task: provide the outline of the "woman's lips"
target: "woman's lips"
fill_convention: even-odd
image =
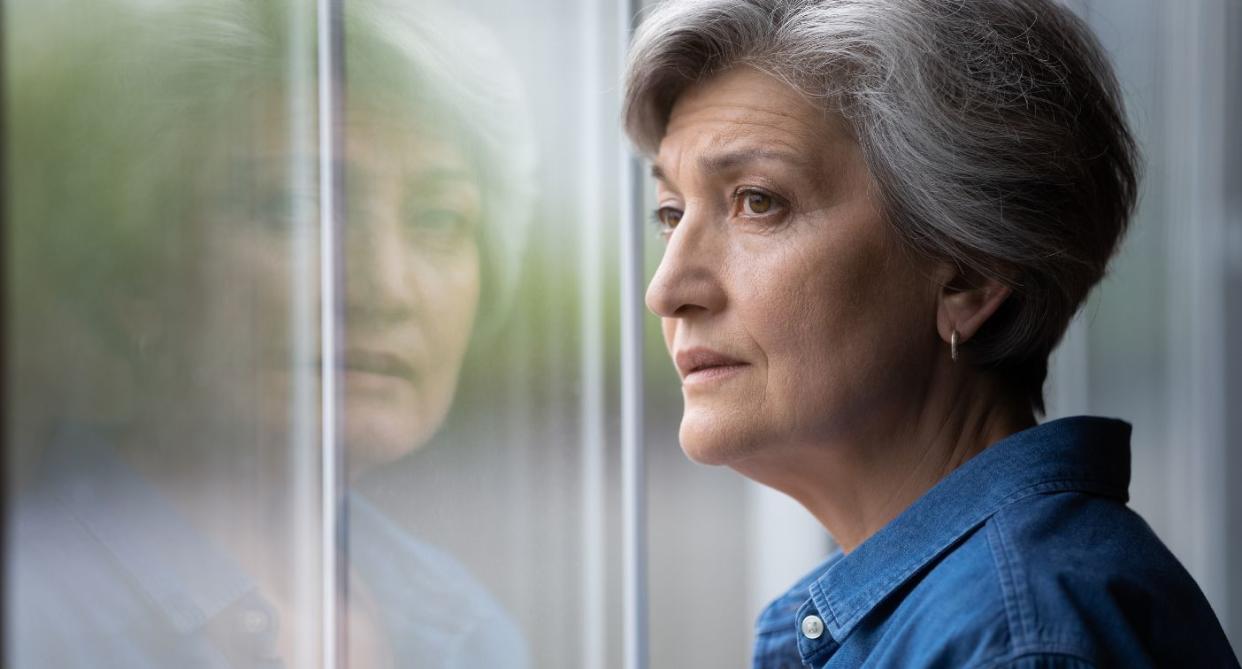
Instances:
[[[379,351],[352,349],[345,352],[344,365],[346,371],[387,376],[404,380],[413,383],[416,377],[416,370],[410,363],[400,356]]]
[[[683,385],[696,385],[720,381],[734,376],[747,367],[748,363],[705,347],[695,347],[679,351],[674,357],[676,366],[682,377]]]
[[[719,366],[703,368],[690,373],[683,378],[683,386],[695,385],[720,381],[731,377],[737,374],[748,365],[742,364],[735,365]]]

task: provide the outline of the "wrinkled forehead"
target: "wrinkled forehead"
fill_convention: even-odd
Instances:
[[[717,172],[753,163],[777,163],[804,170],[832,170],[832,164],[857,149],[853,134],[842,116],[814,103],[791,86],[772,76],[752,68],[741,67],[729,70],[688,88],[674,104],[652,168],[657,179],[674,178],[688,169]]]

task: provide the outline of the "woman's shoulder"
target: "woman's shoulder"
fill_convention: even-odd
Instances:
[[[990,517],[973,540],[985,544],[1000,597],[1011,656],[1043,649],[1075,655],[1102,666],[1164,666],[1169,663],[1202,666],[1238,666],[1218,620],[1196,582],[1140,516],[1119,500],[1074,491],[1029,496],[1003,507]]]
[[[1098,591],[1112,600],[1139,596],[1155,602],[1196,604],[1208,615],[1212,613],[1196,582],[1140,515],[1119,500],[1073,491],[1029,496],[999,509],[985,524],[984,531],[996,568],[1011,580],[1021,579],[1027,586],[1027,602],[1036,607],[1061,605]],[[1095,609],[1107,603],[1102,599],[1089,608]],[[1021,601],[1017,591],[1008,594]]]
[[[854,633],[872,637],[860,645],[869,659],[901,666],[1019,667],[1086,667],[1239,666],[1223,631],[1207,601],[1193,579],[1138,514],[1118,500],[1077,492],[1059,492],[1024,497],[1000,508],[932,562],[893,599],[887,611]]]
[[[519,625],[499,601],[466,566],[448,551],[416,537],[362,495],[354,494],[349,497],[351,563],[373,595],[401,666],[436,667],[528,667],[530,659],[529,647]]]

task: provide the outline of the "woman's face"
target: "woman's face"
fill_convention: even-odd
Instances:
[[[842,120],[817,109],[786,84],[750,68],[735,68],[688,89],[675,104],[653,168],[658,184],[658,218],[667,237],[666,252],[647,292],[647,306],[661,318],[665,341],[681,376],[685,408],[679,439],[688,457],[703,463],[736,464],[754,455],[838,440],[892,417],[926,381],[938,343],[935,318],[936,290],[927,267],[900,248],[873,195],[874,186],[859,149]]]
[[[341,298],[343,358],[338,377],[342,385],[344,438],[351,466],[359,469],[398,457],[424,444],[441,424],[450,406],[473,327],[480,291],[479,253],[476,237],[481,215],[481,189],[460,149],[412,128],[395,128],[368,115],[347,127],[344,161],[346,214],[342,234],[341,257],[344,282]],[[215,395],[210,404],[233,416],[252,416],[275,441],[287,440],[295,369],[318,371],[319,360],[317,324],[301,361],[293,346],[297,338],[295,299],[300,299],[317,319],[318,284],[295,271],[296,255],[293,233],[300,227],[281,222],[290,215],[289,151],[278,148],[253,159],[261,166],[240,181],[262,193],[230,192],[234,200],[273,202],[247,208],[256,213],[228,225],[209,224],[204,280],[197,299],[204,343],[189,354],[198,369],[216,369],[204,377]],[[317,224],[300,228],[309,236],[309,269],[318,264]],[[313,197],[302,198],[308,217],[317,211]],[[298,298],[295,282],[305,283]]]
[[[480,268],[476,234],[482,213],[482,193],[461,150],[427,132],[396,141],[400,133],[387,134],[380,124],[362,121],[349,129],[346,150],[348,211],[345,233],[345,311],[344,400],[346,435],[350,451],[389,460],[426,442],[441,424],[449,408],[470,337],[479,300]]]

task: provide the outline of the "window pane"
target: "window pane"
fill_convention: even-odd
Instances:
[[[6,168],[9,359],[7,546],[6,666],[43,667],[314,666],[320,659],[317,259],[314,15],[304,2],[30,1],[5,3]]]
[[[1050,417],[1088,412],[1121,417],[1134,424],[1131,502],[1197,581],[1237,645],[1239,578],[1229,559],[1238,544],[1236,514],[1239,498],[1226,472],[1238,465],[1232,453],[1238,367],[1229,363],[1230,334],[1236,329],[1236,293],[1229,290],[1237,274],[1239,208],[1237,198],[1238,133],[1232,121],[1237,114],[1237,38],[1240,15],[1236,3],[1202,0],[1174,5],[1154,1],[1080,0],[1073,5],[1097,33],[1116,66],[1132,126],[1146,162],[1137,212],[1118,257],[1057,351],[1049,381]]]
[[[344,273],[344,437],[351,476],[349,523],[349,650],[356,666],[595,668],[619,657],[616,522],[615,421],[615,343],[604,337],[616,328],[615,265],[618,143],[614,8],[544,2],[397,3],[355,0],[345,3],[346,71]]]

